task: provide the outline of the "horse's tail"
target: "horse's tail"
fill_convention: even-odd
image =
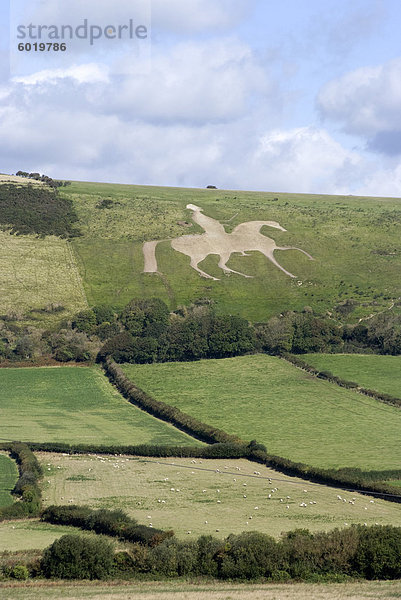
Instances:
[[[158,273],[158,268],[156,256],[156,247],[160,240],[155,241],[143,242],[144,267],[143,272],[146,273]]]

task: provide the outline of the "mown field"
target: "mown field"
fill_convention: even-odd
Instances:
[[[11,460],[7,455],[0,453],[0,507],[5,506],[13,502],[13,497],[11,496],[11,492],[14,487],[16,482],[18,478],[18,470],[15,461]]]
[[[354,354],[347,355],[339,354],[306,354],[302,358],[308,363],[320,370],[330,371],[335,375],[347,380],[354,381],[365,388],[385,393],[401,398],[401,356],[358,355]]]
[[[399,468],[401,460],[400,434],[401,410],[311,376],[281,359],[265,355],[254,355],[235,358],[184,363],[171,363],[147,365],[123,365],[124,371],[136,384],[157,399],[173,405],[209,424],[219,427],[246,440],[255,439],[265,445],[268,452],[319,467],[358,467],[364,470]]]
[[[148,443],[153,444],[193,445],[198,442],[171,426],[154,418],[130,404],[113,388],[99,368],[79,367],[56,367],[54,368],[20,368],[0,369],[0,401],[2,417],[1,428],[3,440],[11,440],[46,442],[93,443],[106,445],[111,443],[128,444]]]
[[[62,306],[66,309],[56,314],[58,320],[85,308],[87,304],[81,278],[69,242],[52,236],[45,239],[39,239],[33,236],[19,236],[11,235],[7,232],[0,231],[0,315],[6,314],[11,311],[16,311],[22,314],[35,310],[27,316],[29,321],[52,321],[52,315],[42,310],[54,303]]]
[[[0,591],[4,600],[41,600],[82,600],[87,598],[93,600],[122,600],[142,598],[149,600],[162,600],[166,599],[183,600],[348,600],[388,600],[401,597],[401,585],[400,581],[358,582],[335,584],[265,584],[213,582],[172,581],[167,582],[109,583],[105,584],[82,582],[69,583],[49,582],[31,583],[0,583]]]
[[[299,528],[321,531],[358,523],[401,525],[401,505],[322,485],[309,483],[297,478],[287,476],[245,460],[153,459],[113,456],[64,456],[59,454],[37,453],[45,471],[43,490],[44,504],[87,504],[95,508],[122,509],[141,522],[163,529],[173,529],[179,538],[193,538],[208,534],[221,538],[244,531],[260,531],[278,537],[283,532]],[[258,469],[261,475],[253,475]]]
[[[121,307],[134,296],[150,297],[156,295],[169,303],[171,309],[182,303],[190,303],[194,298],[209,297],[215,300],[219,311],[236,313],[252,320],[262,320],[285,309],[302,309],[306,304],[318,311],[331,310],[340,302],[349,297],[359,302],[347,319],[354,322],[360,317],[388,308],[401,294],[399,231],[401,219],[400,199],[307,195],[121,185],[75,182],[61,191],[74,200],[83,236],[73,241],[89,303],[110,303]],[[266,227],[264,232],[275,240],[277,244],[298,246],[310,253],[316,260],[310,261],[298,251],[277,251],[276,257],[283,266],[297,276],[296,281],[283,274],[258,252],[245,256],[233,255],[229,262],[230,267],[254,276],[251,280],[232,274],[225,277],[217,266],[217,255],[209,256],[200,266],[221,281],[203,280],[189,265],[189,258],[173,250],[167,241],[160,244],[157,249],[159,268],[163,275],[143,274],[142,241],[158,239],[162,240],[202,231],[191,219],[191,212],[185,208],[189,202],[203,207],[205,213],[223,223],[228,233],[238,224],[252,220],[275,220],[287,229],[287,233]],[[178,225],[178,221],[187,221],[189,226]]]
[[[0,552],[8,551],[13,552],[24,550],[39,549],[43,549],[49,546],[56,539],[67,534],[77,534],[77,529],[73,527],[54,525],[42,522],[36,519],[25,520],[5,521],[0,524]],[[88,532],[79,532],[83,535],[93,537],[95,534]]]

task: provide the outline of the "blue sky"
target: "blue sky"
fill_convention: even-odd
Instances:
[[[29,0],[12,0],[11,27],[8,3],[1,0],[0,15],[0,171],[11,173],[20,169],[47,173],[52,177],[129,183],[202,187],[212,183],[220,188],[299,192],[401,196],[401,2],[397,0],[171,0]],[[84,18],[101,26],[128,22],[129,17],[150,27],[152,32],[146,42],[100,40],[91,46],[85,41],[70,41],[66,53],[17,53],[16,25],[33,23],[80,25]]]

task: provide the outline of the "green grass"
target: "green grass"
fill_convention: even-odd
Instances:
[[[401,460],[400,434],[401,416],[400,410],[325,381],[316,379],[281,359],[265,355],[256,355],[220,360],[208,360],[190,363],[172,363],[148,365],[123,365],[124,371],[136,384],[157,399],[175,406],[205,422],[248,440],[255,439],[266,445],[268,452],[320,467],[358,467],[362,469],[382,469],[399,468]]]
[[[155,295],[169,302],[170,308],[206,296],[216,300],[218,311],[239,314],[252,320],[262,320],[285,309],[302,309],[306,304],[318,311],[333,310],[337,304],[350,297],[359,303],[347,320],[354,322],[359,318],[388,308],[401,294],[401,253],[398,249],[401,209],[399,199],[292,194],[138,186],[76,182],[61,192],[73,198],[84,236],[73,241],[88,298],[90,304],[106,302],[122,306],[135,295],[147,297]],[[203,279],[189,267],[189,258],[173,250],[168,241],[158,245],[157,254],[162,277],[156,274],[143,274],[142,240],[164,239],[201,231],[197,225],[187,228],[176,224],[180,220],[191,221],[191,212],[185,208],[189,202],[203,207],[205,213],[223,223],[228,233],[239,223],[251,220],[276,220],[288,230],[283,232],[266,228],[265,234],[272,236],[278,244],[299,246],[313,255],[313,262],[297,251],[277,252],[276,256],[283,266],[297,275],[297,280],[289,279],[257,251],[246,257],[233,255],[228,265],[255,277],[249,280],[237,275],[224,276],[217,266],[217,256],[209,256],[201,266],[212,274],[221,278],[221,282]],[[96,208],[104,198],[113,202],[111,208],[102,209]]]
[[[45,471],[43,493],[45,505],[74,503],[87,504],[95,508],[120,509],[125,510],[140,523],[152,523],[153,527],[174,530],[178,537],[188,539],[208,534],[221,538],[247,530],[265,532],[278,538],[282,532],[298,528],[307,528],[314,531],[330,530],[357,523],[401,525],[401,505],[371,498],[357,493],[348,493],[328,486],[310,483],[294,477],[290,477],[245,460],[228,460],[154,459],[107,456],[65,456],[58,454],[36,453]],[[262,475],[254,477],[255,467]],[[338,495],[347,499],[347,503],[338,499]],[[355,504],[348,503],[354,497]],[[304,501],[308,507],[300,506]]]
[[[87,536],[94,536],[91,533],[82,531],[73,527],[53,525],[35,519],[29,520],[7,521],[0,523],[0,552],[7,551],[13,551],[37,549],[43,549],[50,545],[56,539],[66,534],[81,534]]]
[[[13,500],[11,493],[18,478],[18,470],[15,462],[7,456],[3,454],[0,454],[0,507],[5,506],[12,504]]]
[[[400,488],[401,486],[401,480],[390,480],[385,483],[388,483],[393,486]]]
[[[69,242],[55,237],[40,239],[33,236],[16,236],[0,230],[0,315],[13,310],[25,313],[33,309],[42,309],[51,304],[61,304],[66,310],[57,314],[57,319],[71,315],[87,306],[86,300],[79,272]],[[34,312],[27,319],[31,321],[51,321],[52,317],[49,313]]]
[[[130,404],[113,388],[99,368],[79,367],[58,367],[56,368],[13,368],[0,370],[0,405],[2,414],[1,427],[1,436],[3,440],[17,440],[25,441],[112,444],[139,444],[143,443],[181,445],[193,445],[197,443],[193,439],[171,426],[154,418]]]
[[[301,357],[308,363],[320,370],[330,371],[335,375],[344,379],[354,381],[365,388],[392,395],[401,399],[401,356],[358,355],[352,354],[348,355],[338,354],[308,354]]]

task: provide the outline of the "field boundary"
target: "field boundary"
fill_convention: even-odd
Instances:
[[[368,495],[372,495],[392,502],[401,503],[401,493],[394,493],[394,489],[382,482],[369,480],[368,475],[357,469],[350,468],[337,470],[331,469],[322,469],[302,463],[296,463],[286,458],[269,454],[263,445],[254,440],[248,444],[244,440],[208,425],[165,403],[154,399],[129,379],[118,365],[108,357],[103,364],[107,375],[114,386],[133,404],[159,418],[166,420],[176,426],[185,427],[184,431],[196,437],[201,436],[203,440],[213,444],[219,441],[225,441],[231,444],[241,446],[248,450],[246,458],[251,461],[263,464],[285,474],[299,477],[312,482],[325,484],[348,491],[357,491]],[[397,470],[396,475],[400,477],[401,473]]]
[[[29,517],[35,517],[39,515],[41,508],[41,490],[39,486],[39,481],[43,474],[41,466],[27,444],[19,442],[14,442],[10,444],[2,444],[1,449],[9,452],[12,459],[16,461],[19,472],[19,477],[12,493],[20,498],[16,501],[0,509],[0,521],[12,519],[23,519]]]
[[[283,353],[280,357],[298,368],[309,374],[314,375],[318,378],[328,381],[342,387],[346,388],[384,403],[401,409],[401,398],[396,397],[389,394],[383,393],[365,388],[361,386],[356,382],[346,380],[334,375],[329,371],[320,371],[299,357],[292,354]]]

